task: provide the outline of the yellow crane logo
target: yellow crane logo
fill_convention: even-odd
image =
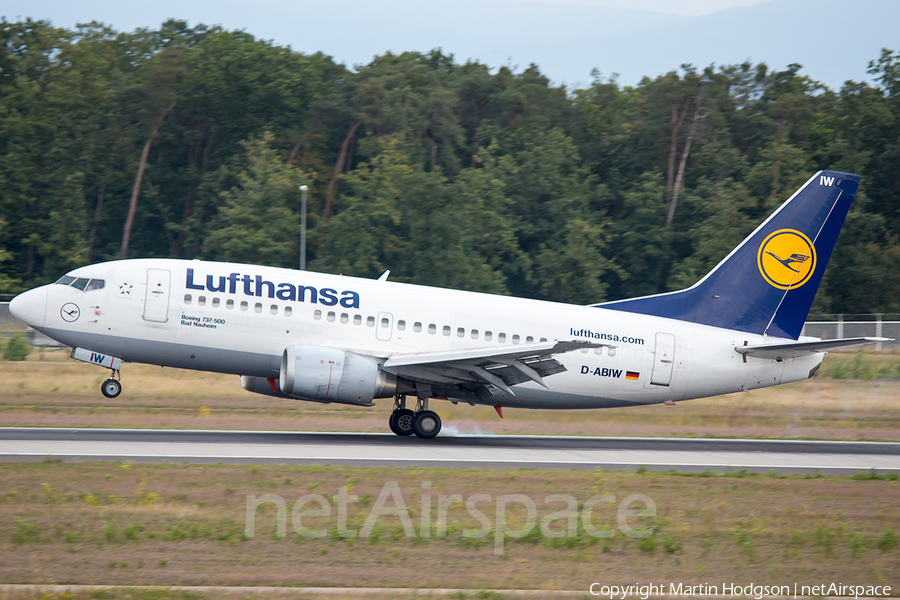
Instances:
[[[774,232],[767,236],[759,247],[757,262],[760,273],[767,282],[778,289],[788,290],[797,288],[805,284],[811,277],[815,270],[816,264],[816,254],[814,245],[807,236],[798,231],[790,229],[783,229]]]

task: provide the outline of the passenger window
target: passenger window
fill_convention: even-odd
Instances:
[[[526,343],[532,343],[534,342],[534,338],[532,336],[528,336],[526,339]]]
[[[636,350],[634,356],[635,360],[639,361],[643,359],[643,354],[642,350]]]
[[[218,297],[214,297],[212,300],[212,305],[214,308],[218,308],[220,305],[220,300]]]
[[[544,337],[540,338],[540,342],[546,342],[548,341],[547,338],[542,338]]]
[[[278,306],[273,304],[273,305],[270,306],[270,314],[275,315],[277,315],[279,311],[278,308]]]
[[[263,307],[261,303],[257,302],[254,306],[254,309],[256,313],[261,313]]]
[[[87,278],[77,278],[71,285],[71,286],[83,291],[84,291],[89,281]]]
[[[498,342],[501,343],[505,343],[506,341],[506,334],[504,333],[499,333],[498,336]]]
[[[321,320],[322,315],[322,311],[317,309],[317,310],[314,311],[314,315],[313,315],[315,320]]]
[[[428,333],[431,334],[435,334],[436,332],[436,325],[434,324],[429,324],[428,329]]]
[[[582,348],[581,347],[580,352],[587,354],[589,349],[587,348]]]
[[[349,322],[349,315],[346,313],[342,313],[340,317],[340,322],[345,324]]]
[[[459,338],[463,338],[465,335],[465,329],[461,327],[460,326],[457,330],[457,337]]]
[[[197,300],[199,306],[205,306],[206,302],[206,297],[204,296],[199,296]]]
[[[184,303],[188,305],[191,304],[192,300],[192,296],[189,294],[185,294],[184,297]]]
[[[518,344],[520,341],[520,337],[518,334],[514,334],[512,337],[512,343],[514,344]]]
[[[288,306],[287,305],[284,309],[284,314],[287,318],[288,317],[292,316],[292,307]]]
[[[230,299],[229,298],[226,302],[226,309],[230,310],[234,308],[234,300]]]
[[[492,337],[492,333],[491,331],[487,331],[484,333],[484,337],[485,341],[491,341]]]
[[[362,321],[362,319],[361,315],[357,314],[358,315],[354,315],[353,321],[354,325],[361,325]]]
[[[478,339],[479,335],[479,331],[476,329],[472,329],[470,335],[472,339]]]
[[[611,357],[615,357],[616,355],[616,350],[618,350],[614,347],[610,347],[608,350],[608,356]]]
[[[388,328],[390,323],[390,322],[388,318],[382,318],[381,321],[381,328]]]
[[[406,325],[404,320],[399,320],[397,323],[397,328],[400,332],[401,331],[405,330]]]
[[[101,279],[91,279],[89,283],[86,288],[86,291],[97,290],[105,288],[105,281]]]
[[[242,301],[240,305],[240,310],[243,311],[247,311],[248,309],[248,302],[244,301]]]
[[[67,286],[71,284],[75,281],[75,278],[70,276],[63,276],[58,280],[54,283],[58,285],[63,285]]]
[[[375,323],[375,318],[372,316],[368,316],[370,317],[367,317],[366,325],[369,327],[374,327]]]
[[[602,355],[603,347],[599,347],[594,349],[594,353],[597,355]]]
[[[415,322],[413,328],[414,332],[421,332],[422,330],[422,326],[421,322]]]
[[[451,327],[449,326],[444,326],[442,330],[442,334],[445,336],[450,336],[451,332]]]
[[[327,312],[327,317],[326,317],[328,322],[334,322],[336,317],[336,313],[332,311]]]

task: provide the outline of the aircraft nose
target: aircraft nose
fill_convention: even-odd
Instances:
[[[46,287],[44,286],[19,294],[10,301],[9,308],[12,315],[24,323],[36,329],[40,329],[43,325],[48,293]]]

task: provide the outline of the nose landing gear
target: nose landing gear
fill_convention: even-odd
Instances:
[[[121,364],[121,358],[79,347],[72,348],[71,358],[84,362],[111,369],[110,377],[101,384],[101,393],[107,398],[115,398],[120,395],[122,389],[120,368]]]
[[[120,395],[121,391],[122,391],[121,376],[118,370],[114,370],[109,378],[104,381],[101,385],[101,393],[107,398],[115,398]],[[115,375],[120,378],[116,380]]]
[[[389,425],[392,432],[400,436],[408,436],[412,434],[424,439],[430,439],[436,437],[441,429],[441,419],[435,412],[428,410],[428,398],[418,399],[415,412],[406,408],[406,395],[398,394],[395,398],[393,411],[389,420]]]

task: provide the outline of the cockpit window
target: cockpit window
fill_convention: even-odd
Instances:
[[[69,276],[64,276],[54,283],[58,285],[67,285],[85,291],[90,291],[103,289],[105,286],[105,280],[99,279],[77,278]]]

